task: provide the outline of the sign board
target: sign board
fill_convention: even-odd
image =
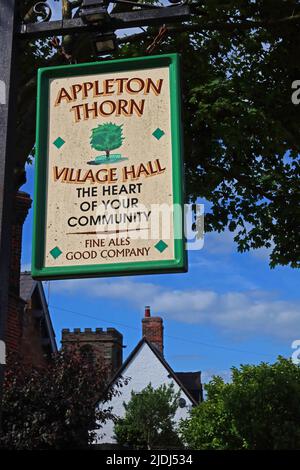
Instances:
[[[37,137],[36,141],[34,225],[32,276],[42,279],[71,278],[186,271],[183,225],[183,184],[180,104],[179,59],[177,54],[45,68],[38,71]]]

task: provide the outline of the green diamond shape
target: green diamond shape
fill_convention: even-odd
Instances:
[[[169,246],[162,240],[160,240],[155,246],[156,249],[161,253]]]
[[[51,256],[55,259],[59,257],[62,253],[62,251],[58,248],[60,247],[57,247],[53,248],[50,252]]]
[[[157,128],[152,134],[157,140],[161,140],[160,139],[165,133],[164,131],[159,128]]]
[[[65,141],[60,137],[59,137],[52,143],[57,147],[55,148],[60,149],[65,143]]]

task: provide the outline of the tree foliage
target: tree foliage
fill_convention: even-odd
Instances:
[[[98,125],[96,128],[92,129],[91,141],[90,142],[92,147],[97,150],[101,150],[106,152],[106,157],[109,159],[110,151],[119,148],[122,144],[124,138],[122,134],[122,129],[123,125],[118,125],[111,123],[104,123],[106,124]]]
[[[110,400],[114,394],[119,394],[118,389],[122,384],[121,380],[114,391],[107,391],[107,371],[99,364],[90,360],[89,356],[83,353],[72,354],[64,352],[60,352],[55,355],[47,367],[41,369],[26,366],[13,356],[11,356],[6,370],[3,400],[3,428],[0,437],[0,447],[13,450],[70,449],[87,448],[94,438],[96,430],[100,428],[106,420],[114,418],[109,405]],[[95,404],[99,401],[102,406],[96,409]]]
[[[270,266],[281,264],[299,268],[300,241],[300,213],[299,156],[300,146],[299,107],[291,102],[292,82],[300,79],[300,66],[298,58],[300,46],[300,5],[298,0],[192,0],[192,17],[189,22],[165,27],[163,41],[150,50],[155,53],[178,52],[182,54],[182,88],[186,186],[188,199],[206,201],[206,231],[232,230],[239,251],[267,247],[270,251]],[[23,47],[20,95],[18,162],[21,167],[34,144],[34,123],[33,117],[36,67],[72,61],[89,61],[92,57],[88,37],[67,37],[56,49],[51,42],[29,43]],[[140,56],[146,54],[159,30],[151,27],[142,32],[120,38],[121,49],[116,57]],[[66,18],[77,13],[75,7],[81,3],[63,0],[63,13]],[[131,5],[116,5],[116,9],[132,9]]]
[[[131,400],[127,404],[123,403],[125,410],[125,417],[117,420],[114,430],[118,444],[128,446],[135,449],[143,449],[166,448],[180,446],[180,441],[175,427],[174,418],[177,409],[180,392],[175,393],[172,384],[168,386],[163,385],[156,389],[149,384],[145,389],[138,393],[132,392]]]
[[[232,369],[232,383],[225,383],[221,377],[216,377],[206,386],[207,400],[192,410],[190,419],[181,423],[181,430],[185,443],[189,448],[198,449],[249,449],[253,450],[268,449],[276,450],[281,449],[300,449],[300,367],[292,363],[292,361],[280,357],[275,364],[246,365]]]

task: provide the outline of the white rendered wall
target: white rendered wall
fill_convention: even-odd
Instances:
[[[175,392],[181,391],[180,397],[185,399],[187,405],[183,408],[178,408],[175,417],[175,421],[177,422],[188,417],[188,412],[192,406],[192,402],[173,379],[169,377],[169,373],[165,368],[146,343],[144,343],[136,355],[124,370],[122,374],[124,378],[131,378],[128,384],[119,389],[122,394],[114,398],[108,405],[113,407],[112,413],[119,417],[123,417],[125,413],[123,402],[130,402],[132,391],[138,392],[144,389],[150,382],[154,389],[164,384],[167,385],[173,383]],[[98,436],[97,443],[116,443],[113,438],[114,432],[114,422],[108,421],[102,428],[97,431]]]

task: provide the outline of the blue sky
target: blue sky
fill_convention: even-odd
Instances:
[[[185,274],[139,276],[122,278],[60,281],[54,281],[43,284],[49,300],[51,315],[59,344],[62,328],[89,327],[115,327],[124,335],[125,357],[129,354],[141,337],[141,321],[145,304],[151,306],[152,314],[163,316],[165,329],[165,355],[171,366],[178,371],[201,370],[206,381],[214,374],[219,374],[228,379],[230,367],[246,363],[273,362],[279,354],[289,357],[292,353],[291,342],[300,338],[299,322],[300,314],[299,271],[285,267],[278,267],[272,270],[268,267],[268,253],[264,249],[244,254],[237,253],[231,234],[226,232],[222,234],[206,234],[203,250],[189,252],[189,272]],[[30,269],[32,229],[32,209],[24,225],[22,265],[24,269]],[[34,166],[28,166],[27,171],[28,183],[21,189],[33,194],[33,184]],[[59,4],[55,3],[54,19],[59,17]]]
[[[152,313],[163,317],[165,329],[165,356],[176,371],[201,370],[205,380],[217,373],[227,378],[231,366],[246,363],[273,362],[278,355],[291,356],[291,342],[299,337],[300,298],[299,291],[299,271],[285,267],[278,267],[271,270],[268,265],[268,254],[265,249],[243,254],[237,253],[231,234],[226,232],[222,234],[206,234],[203,250],[189,252],[189,272],[184,274],[136,276],[119,278],[58,281],[44,283],[46,294],[49,298],[51,316],[59,343],[62,328],[89,327],[115,327],[124,335],[125,357],[129,354],[141,337],[141,322],[145,305],[151,305]],[[32,209],[24,225],[22,263],[23,269],[30,269],[32,229]],[[27,183],[21,189],[33,194],[34,166],[30,164],[27,168]]]

